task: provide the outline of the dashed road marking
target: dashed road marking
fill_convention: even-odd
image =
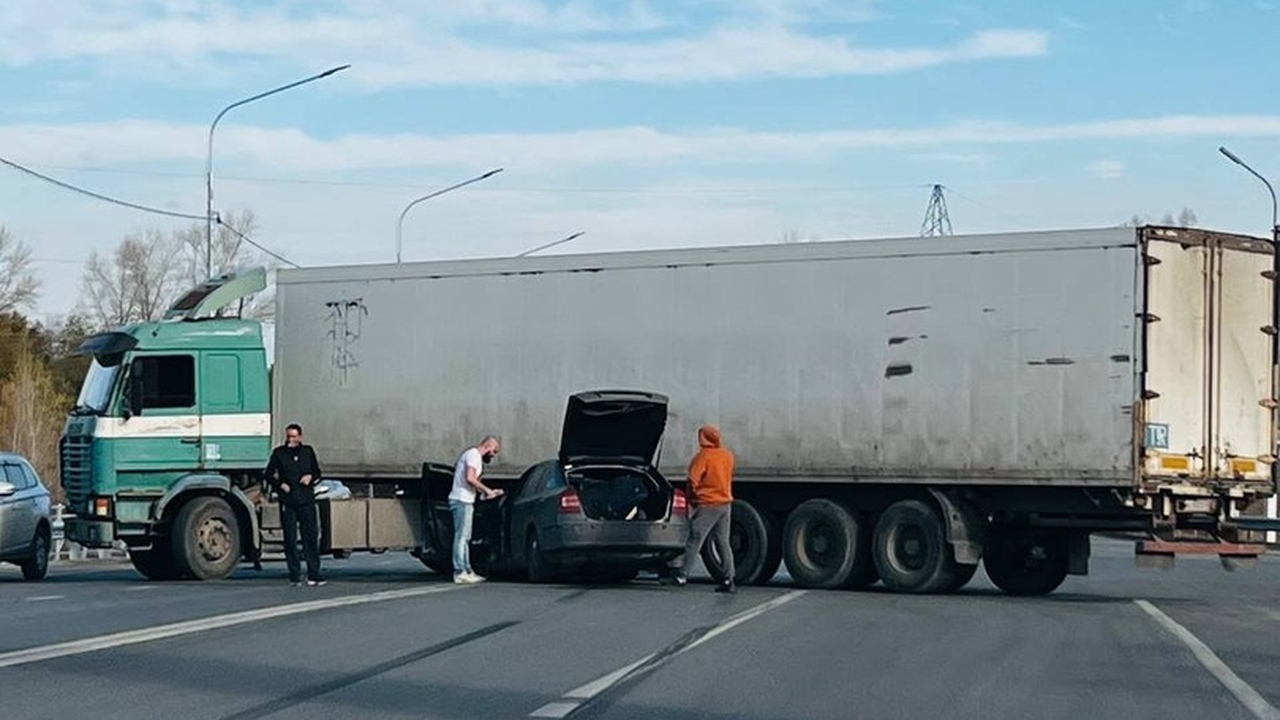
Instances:
[[[26,602],[31,602],[52,601],[64,599],[65,596],[61,595],[48,595],[46,596],[35,596],[26,598]]]
[[[654,652],[632,663],[567,692],[558,700],[544,705],[530,713],[529,718],[565,718],[586,703],[618,684],[642,673],[650,671],[732,629],[805,594],[806,590],[795,590],[736,614],[718,623],[687,642],[680,643],[667,650]]]

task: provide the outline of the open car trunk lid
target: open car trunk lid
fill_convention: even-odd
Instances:
[[[649,466],[653,464],[666,425],[668,397],[657,393],[638,391],[601,390],[577,393],[569,398],[563,425],[559,456],[562,465],[571,465],[583,461],[592,461]]]

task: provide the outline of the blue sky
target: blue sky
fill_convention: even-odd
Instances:
[[[503,174],[415,207],[404,224],[406,260],[511,254],[583,230],[565,252],[768,242],[916,234],[934,181],[945,185],[956,233],[1096,226],[1193,206],[1205,226],[1264,235],[1270,202],[1261,186],[1215,152],[1223,143],[1280,182],[1280,95],[1272,56],[1280,6],[1270,0],[1203,0],[898,2],[866,0],[553,1],[549,0],[212,2],[205,0],[6,1],[0,5],[0,156],[104,193],[191,214],[203,214],[205,137],[212,116],[231,101],[348,62],[349,71],[230,112],[216,131],[215,209],[252,208],[260,219],[256,239],[305,265],[393,260],[396,219],[407,201],[497,166]],[[0,222],[35,249],[44,283],[41,314],[66,313],[78,299],[80,266],[88,252],[109,250],[128,232],[180,222],[97,203],[0,168]]]

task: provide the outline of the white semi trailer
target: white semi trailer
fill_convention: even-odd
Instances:
[[[1167,564],[1179,552],[1215,553],[1227,564],[1262,552],[1260,532],[1275,526],[1260,515],[1277,488],[1275,252],[1263,239],[1190,229],[1143,227],[317,268],[278,271],[272,422],[302,422],[333,478],[417,477],[424,460],[449,462],[484,433],[501,433],[505,449],[489,475],[510,478],[556,453],[566,397],[583,389],[620,388],[659,391],[671,399],[663,467],[675,479],[694,451],[697,425],[718,423],[738,460],[733,540],[739,582],[766,582],[783,562],[796,583],[811,587],[858,587],[877,582],[906,593],[949,591],[966,584],[981,560],[995,584],[1016,595],[1050,592],[1070,573],[1086,573],[1090,534],[1105,531],[1140,533],[1138,557]]]

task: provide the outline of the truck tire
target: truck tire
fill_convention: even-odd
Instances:
[[[789,514],[783,533],[783,554],[788,572],[800,587],[830,589],[846,586],[858,565],[865,565],[868,549],[861,519],[839,503],[826,499],[812,499],[802,503]]]
[[[731,511],[730,545],[734,554],[735,574],[735,583],[741,585],[765,585],[776,575],[782,560],[782,548],[776,522],[746,501],[734,499]],[[706,542],[700,554],[704,565],[713,578],[723,577],[723,565],[712,542]]]
[[[881,515],[877,523],[873,542],[875,567],[886,588],[896,592],[915,593],[930,593],[947,591],[958,578],[959,569],[947,539],[945,522],[932,505],[918,500],[901,500],[889,506]]]
[[[1022,530],[993,530],[984,549],[983,564],[990,580],[1006,594],[1017,596],[1032,596],[1048,594],[1060,586],[1068,574],[1068,549],[1065,537],[1048,531]]]
[[[36,581],[43,580],[47,574],[49,563],[51,543],[50,533],[47,527],[41,524],[33,538],[31,546],[31,557],[24,561],[20,565],[23,577],[26,581]]]
[[[955,592],[961,589],[969,583],[975,575],[978,568],[977,564],[969,565],[957,564],[953,573],[948,582],[940,591],[946,593]]]
[[[239,524],[233,509],[222,498],[205,496],[192,499],[180,509],[174,521],[171,538],[174,564],[179,574],[202,580],[224,579],[231,574],[241,557],[241,540]]]
[[[158,543],[152,550],[129,550],[129,559],[134,568],[150,581],[166,581],[178,579],[179,575],[175,567],[166,543]]]

